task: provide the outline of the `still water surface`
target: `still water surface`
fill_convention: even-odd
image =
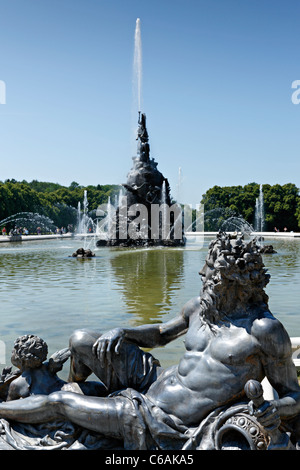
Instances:
[[[117,326],[135,326],[145,323],[163,322],[178,314],[185,302],[199,293],[201,286],[199,271],[203,265],[211,237],[205,237],[204,243],[200,243],[195,239],[189,240],[185,248],[120,249],[112,248],[95,248],[96,258],[81,260],[72,258],[71,254],[83,244],[79,240],[63,239],[1,244],[0,249],[0,338],[6,345],[6,364],[10,365],[10,354],[14,340],[20,335],[28,333],[37,334],[48,343],[49,354],[67,346],[70,334],[77,328],[92,328],[104,331]],[[266,290],[269,297],[269,305],[272,312],[284,325],[291,336],[300,336],[300,239],[277,239],[265,241],[273,244],[278,254],[264,255],[264,262],[271,275],[271,280]],[[160,359],[164,367],[177,362],[183,350],[183,337],[163,348],[155,350],[154,355]]]

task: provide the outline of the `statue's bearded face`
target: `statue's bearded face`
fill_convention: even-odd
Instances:
[[[209,319],[210,317],[212,323],[225,314],[228,315],[237,310],[244,310],[250,301],[252,305],[264,303],[267,307],[268,298],[263,289],[269,281],[269,276],[266,272],[262,259],[255,241],[245,242],[240,238],[236,240],[231,240],[227,234],[219,234],[216,240],[211,242],[205,264],[200,272],[203,284],[202,295],[202,315]]]

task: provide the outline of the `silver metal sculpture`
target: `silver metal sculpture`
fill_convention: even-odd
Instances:
[[[117,328],[102,334],[94,331],[78,330],[71,336],[69,347],[71,365],[68,383],[56,382],[56,371],[65,360],[68,352],[56,353],[55,368],[43,365],[46,383],[53,381],[57,386],[53,391],[44,393],[44,386],[35,386],[34,396],[27,385],[24,399],[12,400],[12,389],[20,378],[11,377],[11,372],[4,374],[2,392],[6,396],[0,406],[3,432],[0,436],[1,447],[24,448],[38,448],[42,445],[51,445],[56,448],[147,449],[223,449],[228,448],[251,449],[298,449],[300,437],[300,390],[295,367],[292,360],[290,339],[282,324],[271,314],[265,289],[270,277],[265,268],[255,240],[245,241],[240,237],[232,240],[228,234],[220,233],[210,245],[205,264],[201,272],[203,287],[201,294],[187,303],[177,317],[164,324],[144,325],[133,328]],[[185,351],[179,364],[164,370],[152,354],[141,349],[162,346],[185,334]],[[260,382],[267,377],[278,394],[278,399],[270,401],[263,400]],[[37,375],[35,369],[22,365],[21,375],[27,384]],[[95,385],[85,381],[93,371],[100,381]],[[30,424],[30,438],[23,429],[21,438],[18,430]],[[45,423],[49,424],[50,432],[45,435]],[[32,424],[36,432],[32,438]]]

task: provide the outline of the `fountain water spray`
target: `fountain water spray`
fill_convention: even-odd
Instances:
[[[265,215],[264,212],[264,197],[263,193],[262,184],[261,183],[260,188],[259,196],[256,200],[255,213],[255,230],[259,232],[263,232],[264,230]]]
[[[90,219],[88,216],[88,205],[87,192],[85,189],[84,194],[83,207],[83,211],[81,211],[81,204],[79,200],[78,205],[78,214],[77,219],[78,217],[77,226],[77,233],[80,234],[87,234],[89,227],[90,223]]]
[[[161,195],[162,215],[162,237],[167,240],[170,236],[170,226],[168,223],[168,216],[167,195],[167,191],[166,184],[165,179],[162,184]]]
[[[133,75],[133,81],[135,98],[137,102],[138,111],[141,111],[141,107],[142,85],[142,49],[141,34],[140,19],[137,17],[136,24],[135,32],[134,49]]]
[[[181,167],[179,167],[178,174],[177,192],[177,201],[179,204],[182,198],[182,193],[181,195],[182,187],[182,171]]]
[[[55,232],[56,227],[52,219],[47,216],[38,213],[26,212],[19,212],[8,217],[0,221],[0,226],[2,226],[10,224],[14,226],[23,227],[25,226],[29,230],[34,233],[39,225],[43,231],[48,232]]]
[[[81,201],[78,202],[77,217],[77,222],[76,233],[83,241],[83,248],[86,249],[90,248],[92,244],[95,245],[95,225],[92,219],[88,214],[88,204],[87,191],[84,189],[83,209],[81,209]]]

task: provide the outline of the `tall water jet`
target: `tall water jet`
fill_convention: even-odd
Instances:
[[[83,209],[84,219],[86,220],[88,216],[87,217],[88,209],[88,203],[87,194],[87,190],[84,190],[84,196],[83,205]]]
[[[260,184],[259,196],[256,200],[255,213],[255,230],[259,232],[263,232],[265,223],[264,198],[262,184]]]
[[[88,205],[87,192],[85,189],[84,193],[83,206],[83,210],[81,210],[81,205],[80,201],[78,202],[77,217],[77,233],[82,234],[87,234],[90,223],[90,220],[88,216]]]
[[[113,208],[111,202],[111,198],[109,195],[108,199],[107,210],[107,230],[108,236],[110,239],[112,232],[113,214]]]
[[[181,167],[179,167],[178,174],[177,191],[177,201],[179,204],[182,198],[182,171]]]
[[[87,190],[84,190],[83,205],[81,210],[81,201],[78,202],[77,213],[77,220],[76,235],[83,240],[84,249],[88,249],[92,244],[95,244],[95,236],[96,228],[94,223],[92,219],[88,214],[88,203]]]
[[[133,86],[134,96],[136,103],[137,107],[137,111],[141,111],[141,107],[142,105],[141,101],[142,97],[142,51],[141,30],[140,19],[137,17],[135,31],[134,46],[134,50],[133,73]]]
[[[77,221],[76,232],[80,233],[81,221],[81,203],[82,202],[78,201],[77,212]]]
[[[162,237],[167,240],[170,236],[170,225],[168,219],[169,210],[168,209],[168,197],[167,193],[166,180],[164,180],[162,184],[161,193],[161,201],[162,211]]]

